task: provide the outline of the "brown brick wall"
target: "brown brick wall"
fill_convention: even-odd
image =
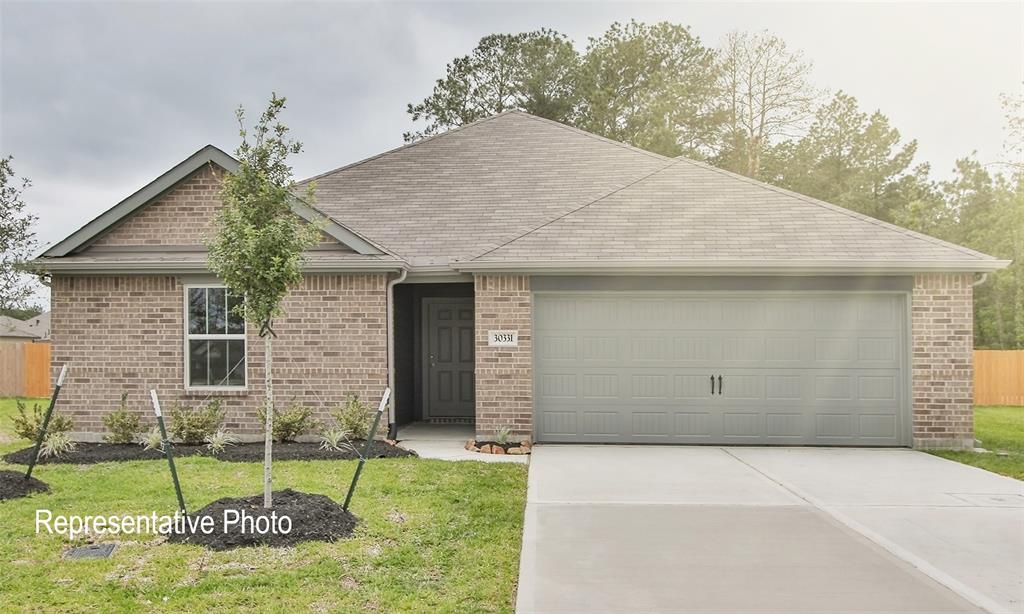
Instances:
[[[973,324],[971,274],[928,274],[915,276],[912,300],[912,370],[914,446],[920,448],[968,448],[973,446]]]
[[[220,202],[217,198],[224,170],[217,166],[206,165],[181,182],[161,197],[136,213],[92,244],[97,247],[122,246],[203,245],[203,239],[209,232]]]
[[[152,421],[147,390],[156,388],[166,408],[176,401],[198,403],[207,399],[208,392],[185,392],[184,384],[183,280],[168,276],[91,277],[54,275],[52,286],[52,333],[54,378],[64,362],[70,365],[69,378],[62,391],[59,407],[75,419],[75,433],[97,434],[103,432],[101,416],[117,407],[121,392],[128,392],[130,406],[143,412],[147,423]],[[278,407],[294,399],[317,409],[319,419],[326,419],[328,409],[350,392],[357,392],[374,407],[387,381],[386,353],[385,276],[381,274],[355,274],[351,275],[310,275],[285,301],[286,314],[276,322],[278,337],[274,342],[275,391]],[[255,437],[262,432],[254,416],[263,394],[263,342],[249,326],[247,368],[248,392],[216,392],[227,411],[226,426],[240,435]]]
[[[478,438],[491,438],[497,428],[511,427],[517,435],[532,437],[532,303],[529,277],[516,275],[476,275],[475,282],[476,364],[475,369],[476,393],[476,429]],[[510,329],[519,331],[519,347],[490,347],[487,343],[488,330]]]

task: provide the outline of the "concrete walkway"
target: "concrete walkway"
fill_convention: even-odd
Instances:
[[[456,461],[501,462],[528,463],[529,455],[502,455],[486,454],[465,450],[465,442],[475,437],[474,426],[458,424],[435,424],[423,422],[415,422],[399,429],[398,438],[400,445],[415,452],[422,458]]]
[[[1024,486],[1022,482],[913,451],[794,448],[721,448],[634,446],[536,446],[531,464],[517,607],[518,612],[979,612],[1020,612],[1024,603]]]

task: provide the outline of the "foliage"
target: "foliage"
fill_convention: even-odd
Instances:
[[[142,436],[140,444],[147,450],[163,451],[163,439],[160,431],[158,427],[154,426]]]
[[[0,308],[0,316],[5,316],[24,321],[35,317],[43,313],[44,309],[38,305],[30,304],[22,308]]]
[[[219,429],[223,420],[223,412],[218,399],[213,399],[201,407],[193,407],[175,402],[169,413],[171,419],[170,432],[171,437],[174,441],[188,445],[198,445],[202,443]]]
[[[36,245],[35,234],[32,229],[37,217],[27,213],[23,193],[32,184],[25,178],[17,179],[13,167],[13,156],[0,158],[0,309],[14,309],[26,307],[26,300],[30,298],[35,290],[35,284],[22,270],[21,265],[29,259]]]
[[[142,431],[142,427],[139,414],[129,410],[127,406],[127,393],[123,393],[121,399],[119,408],[103,417],[103,422],[109,433],[103,437],[106,442],[116,444],[128,444],[135,443],[138,436]]]
[[[521,109],[538,116],[559,121],[568,120],[576,105],[575,73],[579,62],[579,56],[566,36],[552,30],[542,29],[537,31],[515,34],[494,34],[483,37],[469,55],[456,58],[446,66],[446,76],[436,82],[432,94],[419,103],[408,105],[408,112],[414,121],[422,119],[428,122],[422,131],[405,133],[405,141],[411,141],[512,109]]]
[[[355,450],[349,440],[352,433],[340,427],[335,426],[329,428],[323,429],[320,434],[320,449],[332,451]]]
[[[320,236],[320,225],[305,223],[293,213],[291,205],[296,187],[287,156],[301,152],[302,144],[287,137],[288,129],[276,119],[285,106],[285,98],[278,98],[275,94],[253,129],[252,142],[246,129],[244,108],[236,111],[242,142],[235,153],[239,161],[238,171],[224,177],[220,197],[224,205],[215,219],[216,234],[208,243],[210,269],[236,294],[246,298],[237,308],[248,321],[260,326],[261,336],[266,334],[273,317],[281,315],[281,303],[290,289],[302,280],[303,252],[317,243]],[[312,204],[315,187],[311,184],[306,187],[305,199]]]
[[[371,425],[372,411],[368,404],[361,400],[357,394],[349,394],[343,404],[334,409],[331,413],[341,429],[351,434],[354,439],[366,439],[369,435],[369,430]]]
[[[495,441],[500,444],[504,445],[509,443],[511,441],[512,429],[510,426],[502,426],[497,429],[495,433]]]
[[[818,93],[808,82],[812,66],[799,51],[790,51],[783,39],[765,32],[754,34],[735,31],[726,35],[719,50],[719,88],[726,119],[720,149],[715,155],[715,165],[750,177],[761,178],[762,159],[781,138],[791,138],[802,133],[807,119],[811,116]]]
[[[705,157],[716,140],[724,118],[719,103],[715,54],[684,26],[663,22],[652,25],[631,21],[627,24],[613,23],[602,36],[590,39],[581,63],[578,84],[580,103],[574,122],[576,127],[667,156]]]
[[[46,411],[40,403],[33,403],[31,414],[27,413],[27,404],[19,398],[16,402],[17,415],[11,417],[14,433],[20,438],[34,441],[38,436]],[[73,429],[73,421],[70,417],[60,414],[55,409],[47,429],[47,434],[58,433],[67,433]]]
[[[317,421],[312,418],[313,410],[298,403],[293,403],[285,409],[274,411],[273,432],[272,434],[274,441],[281,442],[294,441],[299,435],[316,427]],[[258,419],[263,423],[266,419],[266,406],[262,405],[258,410]]]
[[[212,454],[216,455],[222,452],[226,447],[235,445],[239,442],[238,438],[225,429],[219,429],[214,433],[206,437],[205,440],[208,449]]]
[[[68,433],[64,432],[48,432],[44,438],[39,453],[41,458],[60,458],[74,451],[77,447],[77,443],[73,441]]]

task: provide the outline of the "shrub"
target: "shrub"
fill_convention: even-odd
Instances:
[[[163,451],[163,442],[161,434],[158,427],[153,427],[142,436],[141,445],[147,450],[155,450],[161,452]]]
[[[321,431],[319,448],[322,450],[338,451],[347,450],[355,450],[349,440],[350,433],[342,428],[336,426]]]
[[[26,412],[27,406],[22,400],[16,401],[17,415],[12,416],[13,427],[16,435],[21,438],[33,441],[37,438],[40,427],[43,421],[45,412],[44,408],[37,403],[33,404],[31,415]],[[48,426],[48,434],[59,433],[66,433],[72,430],[73,422],[71,418],[54,412]]]
[[[511,439],[512,428],[508,426],[502,426],[497,429],[495,433],[495,441],[500,444],[505,445],[509,443]]]
[[[130,444],[136,441],[142,429],[139,415],[127,409],[127,393],[122,393],[120,407],[116,410],[103,417],[103,422],[109,433],[103,437],[106,442],[116,444]]]
[[[312,429],[317,425],[317,421],[312,418],[313,412],[310,408],[305,407],[298,403],[293,403],[284,410],[279,409],[274,412],[272,431],[272,437],[275,441],[282,442],[294,441],[296,437],[307,431]],[[265,406],[261,406],[257,412],[260,423],[265,425],[266,415]]]
[[[45,458],[50,457],[59,458],[74,451],[77,445],[66,432],[49,432],[44,438],[40,451],[40,457]]]
[[[212,435],[220,428],[223,418],[223,413],[218,399],[210,400],[203,408],[193,408],[176,402],[170,411],[171,423],[170,432],[173,440],[188,445],[198,445],[203,443],[207,437]]]
[[[205,438],[208,450],[215,455],[221,453],[227,446],[231,446],[238,443],[238,438],[224,429],[219,429],[213,434]]]
[[[349,394],[342,405],[336,408],[332,413],[340,428],[350,433],[352,438],[359,439],[365,439],[369,436],[370,420],[372,415],[370,407],[355,394]]]

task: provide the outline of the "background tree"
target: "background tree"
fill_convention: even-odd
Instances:
[[[404,133],[405,141],[411,141],[512,109],[519,109],[538,116],[563,122],[569,119],[576,105],[575,77],[579,58],[570,41],[563,35],[552,30],[542,29],[532,32],[513,34],[495,34],[484,37],[468,55],[455,59],[446,67],[446,76],[436,82],[432,94],[417,104],[409,104],[407,110],[414,121],[423,120],[428,123],[422,130]]]
[[[715,160],[716,165],[750,177],[761,178],[762,159],[780,139],[799,137],[811,116],[820,93],[808,83],[813,64],[804,60],[801,53],[790,51],[783,40],[766,32],[754,34],[735,31],[726,35],[719,49],[719,87],[725,118],[722,144]]]
[[[916,140],[900,146],[900,133],[890,126],[888,118],[877,111],[870,115],[859,110],[856,99],[840,91],[830,102],[819,108],[807,134],[788,149],[788,157],[783,162],[778,182],[788,188],[883,220],[892,221],[903,206],[899,201],[901,182],[907,173],[916,151]]]
[[[24,190],[30,186],[30,182],[24,178],[17,178],[13,166],[13,157],[9,156],[0,159],[0,310],[12,313],[25,308],[28,300],[35,292],[35,284],[19,267],[30,258],[36,245],[35,236],[32,227],[37,218],[26,212],[23,197]]]
[[[590,40],[582,60],[578,82],[580,105],[574,124],[579,128],[644,149],[669,156],[685,155],[703,159],[712,153],[724,117],[718,104],[715,54],[684,26],[663,22],[652,25],[632,21],[627,24],[613,23],[602,36]]]
[[[251,142],[245,124],[244,109],[240,106],[236,113],[242,141],[236,152],[239,163],[238,171],[225,177],[220,194],[223,206],[215,221],[216,235],[208,241],[210,269],[236,294],[245,298],[238,308],[245,320],[257,326],[264,341],[265,413],[264,507],[272,506],[272,442],[274,409],[272,340],[274,336],[273,319],[283,313],[281,304],[291,288],[302,281],[303,252],[318,242],[321,229],[315,224],[305,224],[292,212],[291,203],[295,187],[288,156],[302,151],[301,143],[288,138],[288,128],[277,120],[285,105],[285,98],[274,95],[252,131]],[[310,184],[305,195],[308,201],[313,202],[314,186]]]

